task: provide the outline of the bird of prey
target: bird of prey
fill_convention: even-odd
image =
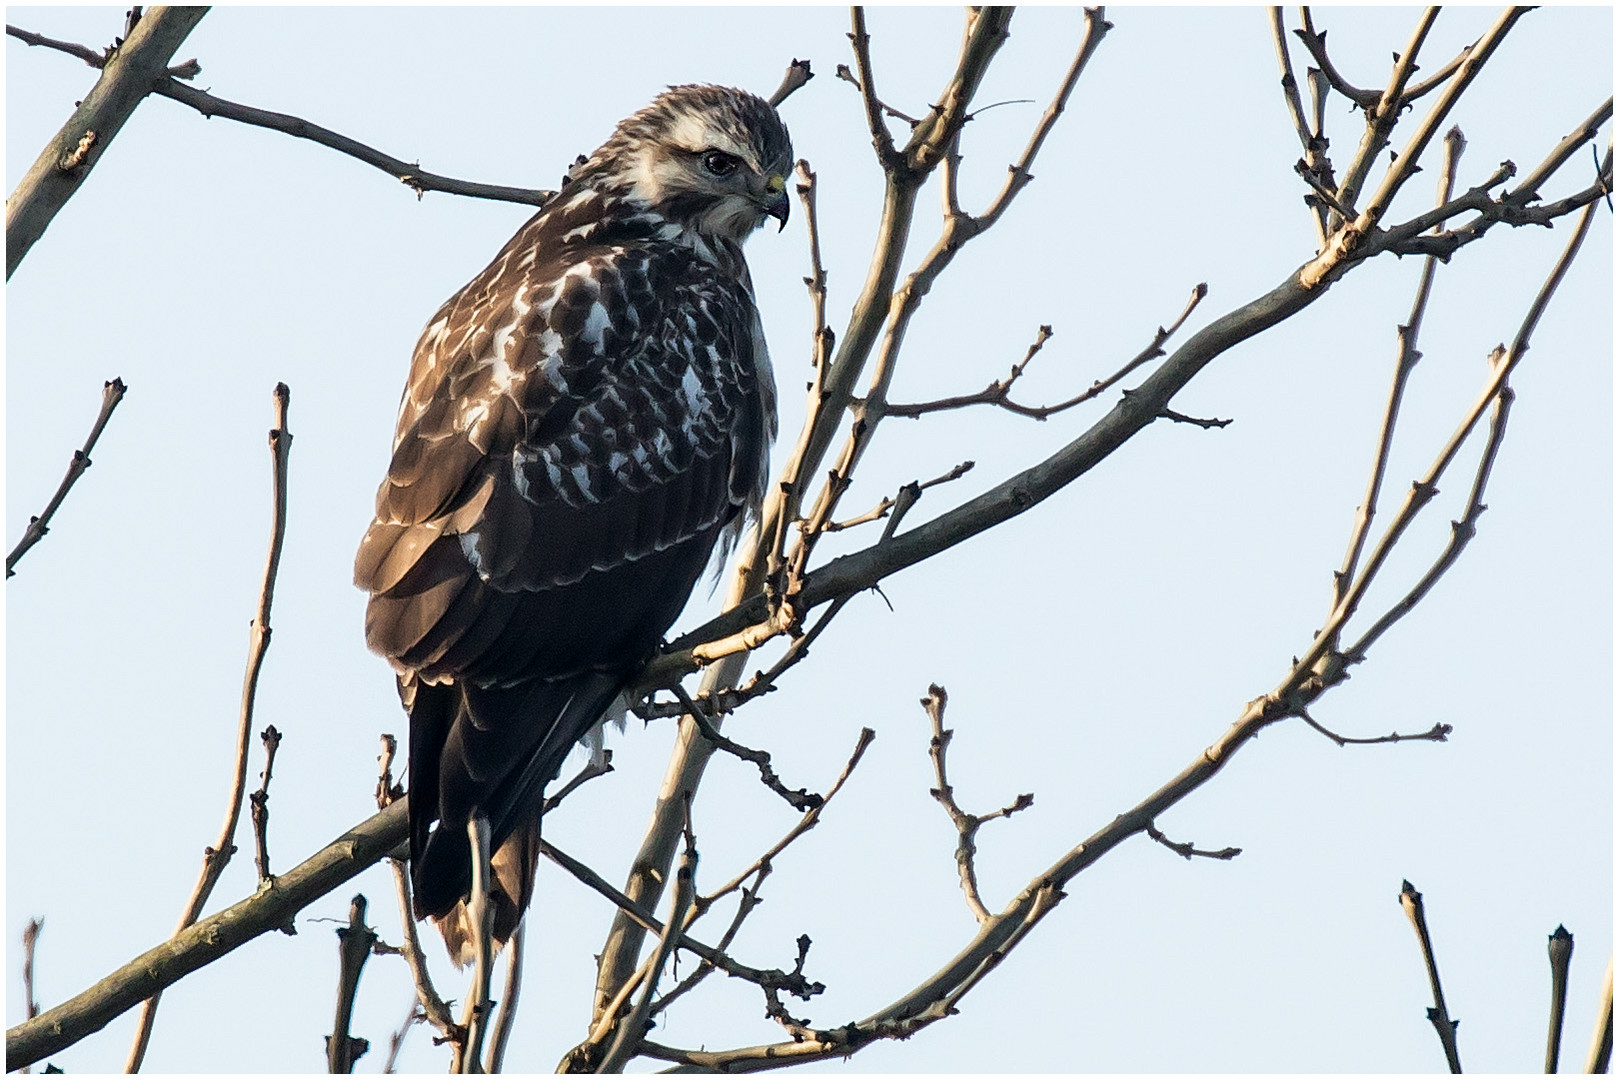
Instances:
[[[598,723],[678,615],[722,536],[730,542],[760,506],[776,424],[774,383],[741,244],[769,216],[787,224],[791,138],[772,105],[748,92],[708,85],[674,86],[622,123],[484,269],[437,311],[416,346],[399,413],[390,465],[355,563],[355,584],[368,591],[367,644],[391,662],[409,718],[410,852],[417,918],[434,917],[460,963],[473,956],[464,906],[472,875],[468,821],[481,814],[491,829],[495,940],[506,941],[531,897],[543,792],[576,742]]]

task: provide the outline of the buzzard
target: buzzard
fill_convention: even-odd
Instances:
[[[542,794],[575,743],[596,726],[678,615],[721,538],[732,540],[761,503],[776,424],[774,383],[741,244],[766,216],[788,221],[789,134],[771,104],[745,91],[706,85],[674,86],[618,125],[610,140],[572,169],[558,193],[516,233],[489,265],[437,311],[416,346],[399,413],[390,464],[355,562],[355,584],[368,591],[367,644],[391,662],[409,718],[410,852],[417,918],[434,917],[462,964],[472,956],[464,905],[472,878],[467,822],[483,815],[491,829],[495,939],[505,942],[531,899]]]

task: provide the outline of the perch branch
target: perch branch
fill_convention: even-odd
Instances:
[[[82,447],[74,453],[67,471],[57,490],[41,514],[32,518],[22,537],[7,556],[6,577],[13,576],[15,563],[48,532],[49,523],[78,479],[93,464],[90,455],[118,404],[123,400],[127,389],[120,377],[104,383],[103,397],[98,415]]]

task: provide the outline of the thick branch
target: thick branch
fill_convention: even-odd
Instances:
[[[185,38],[208,11],[206,7],[153,7],[146,12],[105,65],[99,78],[65,125],[45,148],[7,200],[7,280],[67,201],[76,193],[141,100],[151,91],[155,80],[166,77],[168,64]]]
[[[138,1003],[259,935],[287,927],[304,907],[347,882],[404,843],[408,834],[408,800],[402,799],[339,837],[307,861],[276,877],[268,887],[193,926],[134,959],[82,993],[7,1031],[7,1070],[14,1070],[56,1053],[96,1031]]]

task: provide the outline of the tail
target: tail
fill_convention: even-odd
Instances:
[[[411,717],[410,758],[411,861],[416,917],[437,919],[454,957],[466,935],[457,908],[471,890],[471,854],[466,825],[476,813],[488,818],[491,830],[495,937],[502,943],[510,937],[530,901],[539,848],[540,818],[544,787],[555,777],[574,744],[602,718],[623,685],[622,674],[587,672],[557,681],[531,680],[512,687],[485,689],[463,683],[421,684],[408,679],[401,684],[401,696]]]

